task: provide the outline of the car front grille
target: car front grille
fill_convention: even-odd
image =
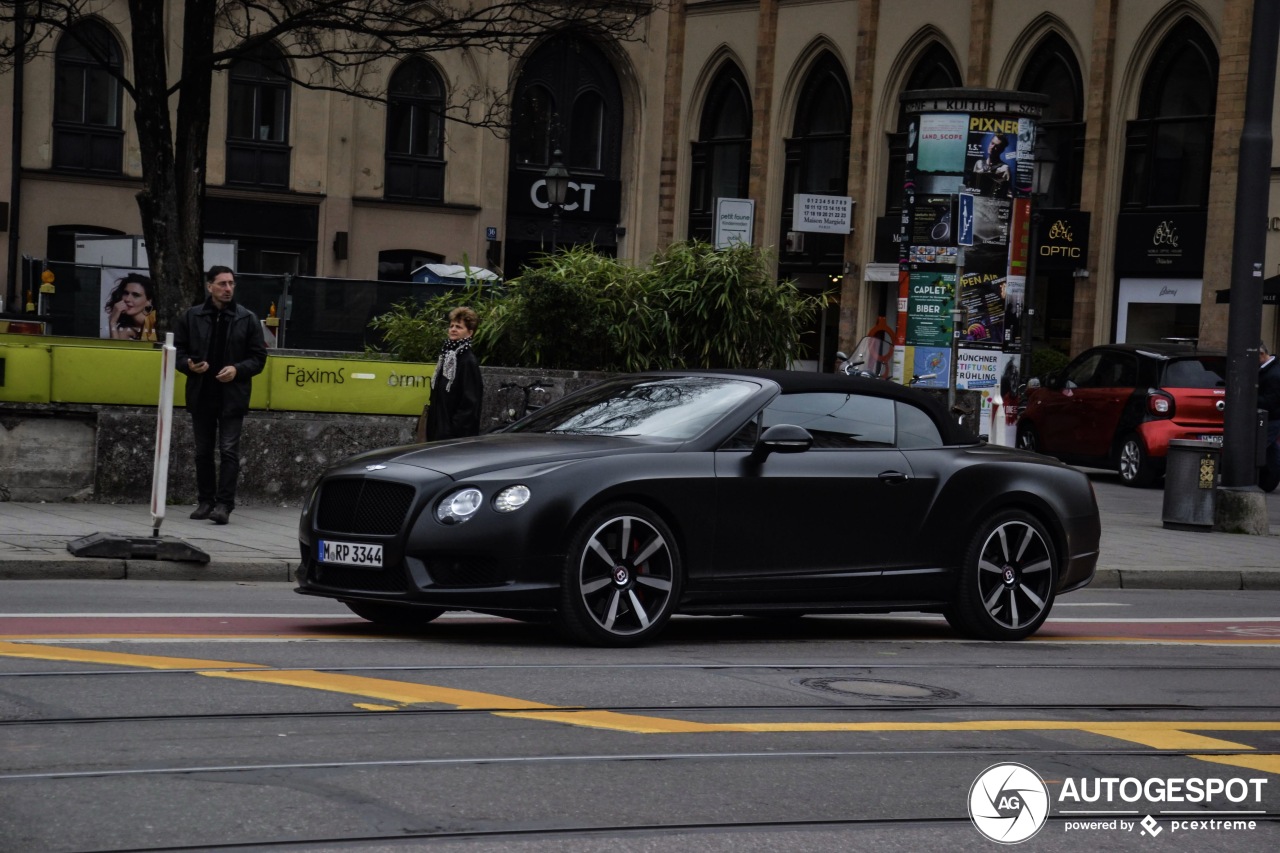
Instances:
[[[311,581],[317,585],[352,591],[373,592],[389,592],[402,593],[407,590],[402,569],[398,567],[391,567],[380,569],[368,569],[321,563],[314,563],[311,572]]]
[[[499,567],[494,560],[486,558],[444,556],[431,558],[427,563],[427,570],[435,587],[483,587],[499,585],[504,582]]]
[[[394,535],[402,529],[415,495],[414,487],[404,484],[371,479],[332,479],[323,484],[316,519],[317,528],[329,532],[362,535]]]

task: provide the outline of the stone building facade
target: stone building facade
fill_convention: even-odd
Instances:
[[[1041,219],[1071,242],[1036,271],[1034,342],[1072,352],[1106,341],[1189,336],[1216,347],[1225,344],[1228,308],[1216,296],[1230,284],[1237,159],[1247,74],[1253,0],[912,0],[674,0],[643,22],[640,42],[615,43],[572,32],[530,46],[518,55],[461,51],[379,64],[366,72],[384,78],[387,98],[379,103],[288,84],[267,46],[260,61],[215,76],[209,153],[206,234],[237,241],[239,270],[372,279],[399,277],[426,261],[483,264],[515,276],[523,261],[555,242],[587,244],[639,264],[671,240],[714,237],[717,198],[753,199],[752,242],[776,251],[778,273],[809,289],[838,294],[807,340],[803,368],[829,370],[836,347],[850,347],[881,315],[896,320],[898,247],[892,239],[902,204],[906,124],[899,97],[905,91],[959,87],[1036,91],[1050,97],[1042,127],[1056,163]],[[140,152],[128,100],[71,41],[59,41],[28,64],[16,95],[12,71],[0,76],[0,139],[11,140],[16,109],[23,117],[15,157],[0,158],[0,201],[20,178],[21,203],[9,210],[0,248],[38,258],[70,261],[76,234],[139,234]],[[479,85],[510,94],[517,122],[506,137],[460,124],[432,122],[433,107]],[[854,201],[850,234],[798,233],[792,226],[796,194],[848,196]],[[120,67],[130,68],[130,32],[123,0],[104,0],[86,27]],[[542,180],[558,149],[573,181],[555,234]],[[1280,209],[1268,232],[1266,273],[1280,272]],[[1276,342],[1276,309],[1263,308],[1262,336]],[[10,308],[21,287],[11,277],[4,290]],[[178,21],[182,2],[165,0]]]

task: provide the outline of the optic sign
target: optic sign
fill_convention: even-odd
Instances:
[[[851,225],[853,201],[850,197],[844,196],[805,194],[795,194],[793,198],[793,217],[791,231],[847,234],[851,233]]]
[[[568,184],[568,190],[562,210],[566,212],[572,212],[580,209],[585,213],[591,213],[592,194],[596,188],[594,183],[582,183],[571,181]],[[541,210],[547,210],[552,206],[547,199],[546,179],[540,179],[532,184],[530,188],[530,200],[535,207]],[[580,198],[581,202],[575,199],[575,194]]]

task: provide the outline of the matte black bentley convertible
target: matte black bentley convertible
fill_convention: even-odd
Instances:
[[[572,638],[601,645],[634,645],[655,637],[673,613],[790,615],[910,610],[939,612],[965,636],[1019,640],[1039,629],[1057,595],[1089,584],[1098,558],[1100,523],[1093,488],[1085,475],[1050,458],[982,443],[952,421],[933,397],[883,380],[763,370],[633,374],[593,385],[487,436],[378,450],[349,459],[323,473],[302,511],[298,592],[341,600],[359,616],[390,627],[419,627],[448,610],[469,610],[530,620],[552,620]]]

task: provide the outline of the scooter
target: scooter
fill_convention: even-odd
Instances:
[[[846,375],[867,378],[890,379],[892,358],[894,346],[891,331],[882,317],[867,335],[863,337],[851,356],[841,352],[836,353],[838,361],[836,372]]]

